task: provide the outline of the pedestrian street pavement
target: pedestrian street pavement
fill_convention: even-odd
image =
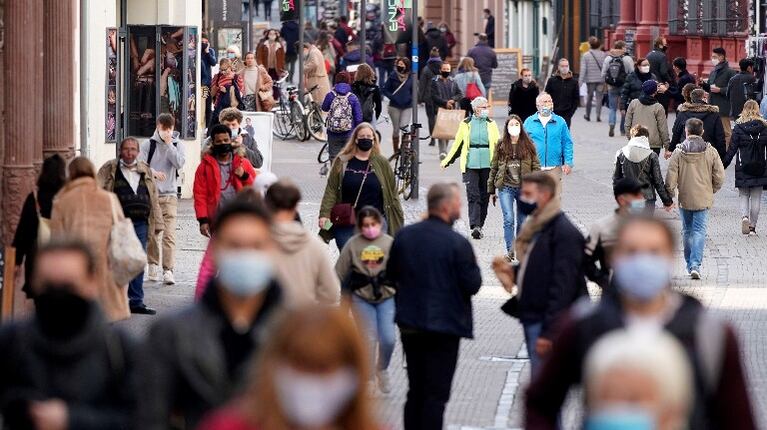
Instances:
[[[502,219],[500,207],[491,207],[483,240],[472,242],[483,272],[483,287],[474,299],[475,339],[462,341],[458,367],[453,383],[452,397],[445,414],[445,426],[451,430],[498,429],[521,428],[524,388],[529,379],[529,367],[520,325],[500,311],[499,307],[508,297],[493,275],[490,266],[493,257],[503,252]],[[733,324],[739,335],[753,403],[761,428],[767,424],[767,277],[767,234],[748,238],[741,234],[737,191],[734,187],[734,173],[732,165],[727,171],[726,184],[716,196],[709,223],[701,281],[692,281],[686,277],[680,242],[673,281],[676,288],[699,298],[716,313]],[[575,169],[563,182],[562,206],[575,224],[585,232],[590,224],[614,209],[611,180],[615,153],[626,141],[625,136],[607,137],[607,122],[585,122],[582,107],[574,116],[572,133],[575,144]],[[200,234],[190,201],[186,200],[180,203],[177,237],[177,253],[176,286],[164,286],[150,282],[145,283],[146,303],[164,314],[191,303],[199,264],[207,242]],[[277,175],[290,177],[301,187],[304,199],[299,210],[306,227],[317,231],[316,221],[326,179],[319,177],[316,159],[321,143],[275,140],[273,169]],[[422,144],[421,200],[403,202],[407,222],[417,221],[425,213],[425,196],[428,185],[440,181],[462,181],[457,164],[445,170],[439,168],[436,147],[428,147],[424,140]],[[393,429],[402,429],[402,412],[407,390],[407,381],[399,343],[390,367],[393,389],[388,395],[378,395],[380,419]],[[564,428],[577,428],[581,417],[578,392],[574,389],[563,417]],[[140,337],[154,317],[136,316],[121,324]],[[656,211],[680,231],[678,212]],[[495,107],[494,116],[502,125],[506,107]],[[391,136],[391,129],[387,122],[379,125],[382,136]],[[386,137],[382,145],[385,155],[391,154],[391,139]],[[460,220],[455,228],[468,236],[468,225]],[[327,251],[335,258],[338,253],[332,244]],[[661,167],[665,175],[667,162],[661,158]],[[671,113],[668,126],[674,122]]]

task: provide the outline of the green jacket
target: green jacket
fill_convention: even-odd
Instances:
[[[388,233],[392,236],[404,225],[404,215],[396,189],[394,173],[387,159],[381,155],[373,154],[370,158],[372,170],[377,176],[382,188],[385,216],[388,227]],[[319,217],[329,217],[333,206],[342,200],[341,188],[343,181],[343,176],[348,162],[352,156],[348,155],[339,155],[333,163],[321,203]],[[328,242],[332,238],[332,233],[325,230],[320,230],[320,236]]]
[[[460,158],[460,164],[461,172],[465,174],[468,156],[469,152],[471,131],[470,125],[471,121],[471,116],[460,123],[454,142],[448,154],[441,163],[441,167],[445,168],[452,164],[456,159]],[[500,138],[500,134],[496,122],[492,120],[488,120],[487,126],[489,150],[491,159],[493,158],[496,146]]]
[[[508,164],[511,159],[500,159],[499,152],[495,152],[495,155],[492,160],[491,165],[491,169],[487,185],[488,193],[492,195],[496,193],[496,189],[503,188],[505,185],[506,177],[508,173]],[[540,170],[540,162],[536,153],[533,156],[520,160],[520,178],[525,175],[534,171]]]

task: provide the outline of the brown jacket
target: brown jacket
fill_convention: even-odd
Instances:
[[[330,82],[325,65],[325,59],[321,51],[313,45],[310,49],[304,65],[304,72],[306,76],[306,89],[312,89],[315,85],[319,86],[311,92],[315,102],[321,105],[327,95],[331,90]]]
[[[675,149],[669,161],[666,180],[666,186],[669,192],[673,196],[675,191],[679,189],[678,204],[681,209],[696,211],[711,208],[713,204],[713,195],[722,187],[725,177],[725,171],[721,160],[716,150],[712,145],[706,142],[700,136],[690,136]]]
[[[150,195],[150,213],[148,221],[150,234],[159,232],[163,230],[165,225],[162,213],[159,204],[159,197],[156,184],[150,168],[145,162],[139,160],[137,169],[138,173],[142,175]],[[97,180],[100,186],[108,191],[113,192],[117,166],[119,163],[117,159],[106,162],[99,170],[97,176]]]
[[[668,148],[670,140],[668,125],[664,108],[654,98],[650,99],[643,96],[630,102],[625,117],[625,129],[628,130],[635,125],[640,124],[646,127],[650,133],[649,142],[651,148]]]
[[[269,49],[268,45],[270,42],[269,41],[259,44],[256,55],[257,63],[263,66],[269,71],[268,61]],[[278,74],[284,73],[285,69],[285,50],[283,46],[278,42],[276,42],[279,46],[276,51],[276,69]]]
[[[96,262],[96,278],[99,288],[99,303],[110,321],[126,319],[130,317],[127,293],[127,285],[116,285],[109,268],[107,256],[110,234],[113,223],[113,208],[119,221],[124,219],[123,211],[115,195],[100,188],[94,178],[83,177],[68,182],[59,192],[54,199],[50,225],[52,239],[58,239],[67,237],[82,240],[92,248]]]
[[[262,91],[272,93],[273,85],[273,79],[268,73],[265,67],[259,64],[258,63],[255,67],[258,72],[255,93],[256,111],[261,112],[269,112],[274,104],[270,102],[265,105],[257,93]],[[245,95],[253,94],[251,86],[251,82],[248,81],[246,74],[250,70],[246,67],[238,73],[243,83],[243,90],[242,94]]]

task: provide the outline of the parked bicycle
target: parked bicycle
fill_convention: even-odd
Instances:
[[[395,177],[395,186],[398,193],[406,200],[410,199],[418,181],[418,161],[415,147],[413,145],[413,141],[427,140],[431,138],[428,136],[423,138],[418,135],[418,131],[422,126],[419,124],[410,124],[400,128],[399,132],[400,144],[400,150],[389,158],[389,162],[393,164],[393,169]]]
[[[283,140],[296,139],[303,141],[307,140],[309,136],[309,131],[307,127],[304,112],[304,108],[299,99],[299,91],[295,85],[287,85],[283,91],[283,86],[290,73],[285,73],[282,78],[274,82],[274,86],[279,89],[279,99],[277,105],[271,110],[275,115],[273,134],[277,137]]]
[[[310,136],[314,139],[321,142],[327,141],[327,135],[325,126],[325,122],[321,106],[322,101],[315,101],[311,93],[320,86],[316,85],[305,93],[304,98],[304,104],[303,104],[305,111],[304,115],[306,127]]]

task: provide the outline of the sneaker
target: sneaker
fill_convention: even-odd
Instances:
[[[148,270],[147,273],[147,279],[150,281],[157,282],[161,280],[161,276],[162,272],[160,267],[157,265],[153,264],[149,264]]]
[[[175,284],[175,280],[174,278],[173,271],[169,270],[165,270],[163,274],[163,283],[169,285]]]
[[[439,155],[439,160],[441,161],[445,159],[447,155],[446,153],[442,152]]]
[[[753,237],[758,236],[758,235],[755,230],[755,227],[750,227],[750,232],[749,230],[748,236],[752,236]]]
[[[695,280],[699,280],[700,278],[700,274],[698,269],[693,269],[691,270],[690,271],[690,275],[691,279]]]
[[[382,393],[387,394],[391,392],[391,383],[389,374],[387,370],[380,370],[377,375],[378,384],[378,388]]]
[[[478,240],[482,238],[482,232],[480,227],[474,227],[472,230],[471,235],[473,239]]]
[[[748,235],[750,232],[750,227],[751,229],[749,218],[744,216],[745,217],[742,217],[741,227],[741,231],[743,235]]]

